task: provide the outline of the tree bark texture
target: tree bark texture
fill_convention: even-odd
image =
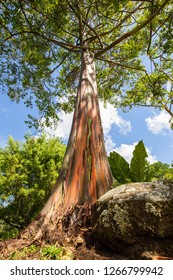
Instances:
[[[66,171],[63,177],[64,183],[65,204],[67,208],[74,204],[83,204],[85,203],[92,204],[103,194],[110,189],[112,182],[112,177],[106,153],[101,122],[98,100],[97,86],[94,60],[93,56],[86,52],[83,52],[82,59],[81,74],[77,93],[76,106],[74,114],[73,121],[65,158]]]

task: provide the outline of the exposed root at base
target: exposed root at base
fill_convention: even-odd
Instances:
[[[148,240],[141,240],[140,244],[136,244],[133,246],[123,246],[123,251],[120,243],[121,250],[116,252],[106,248],[95,239],[91,227],[91,208],[86,205],[76,205],[62,215],[58,211],[51,213],[53,214],[50,219],[42,215],[38,216],[17,238],[0,242],[0,259],[10,259],[12,255],[16,252],[22,255],[23,250],[27,251],[30,247],[30,245],[34,245],[38,248],[38,252],[34,255],[28,256],[26,259],[37,259],[40,257],[39,253],[45,246],[54,245],[57,247],[62,247],[69,250],[73,253],[74,259],[84,260],[105,259],[109,260],[128,259],[172,259],[173,251],[172,240],[163,239],[163,240],[154,239]],[[38,230],[40,234],[38,236]]]
[[[47,217],[40,214],[35,220],[31,222],[27,228],[22,231],[16,238],[0,242],[0,253],[4,258],[8,258],[8,257],[12,252],[22,250],[22,248],[29,246],[33,244],[41,245],[46,243],[47,244],[58,244],[60,247],[70,241],[71,243],[75,242],[76,238],[82,235],[83,231],[88,228],[91,224],[91,206],[85,205],[75,205],[68,210],[65,214],[60,213],[60,211],[54,211],[49,219]]]

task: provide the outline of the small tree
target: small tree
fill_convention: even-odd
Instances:
[[[173,166],[168,165],[170,164],[163,163],[159,161],[149,165],[148,164],[147,172],[149,180],[160,180],[165,181],[163,180],[173,181]]]
[[[8,140],[8,144],[4,149],[0,149],[0,221],[3,226],[2,234],[6,231],[5,236],[10,236],[14,231],[14,229],[20,230],[24,228],[36,217],[51,193],[61,166],[65,151],[65,145],[61,143],[58,138],[47,139],[44,135],[38,138],[34,138],[30,136],[25,136],[25,142],[21,143],[14,140],[11,136]]]

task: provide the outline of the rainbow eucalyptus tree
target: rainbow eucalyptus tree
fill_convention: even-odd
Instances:
[[[58,222],[63,220],[63,229],[65,230],[77,222],[81,226],[92,204],[111,187],[112,179],[105,148],[98,99],[102,99],[105,103],[108,101],[115,105],[126,97],[125,91],[141,77],[146,74],[145,66],[141,64],[141,59],[152,47],[155,37],[159,37],[160,32],[168,21],[168,30],[170,25],[172,9],[171,1],[165,0],[128,1],[104,0],[60,0],[7,0],[0,3],[1,46],[0,50],[1,60],[1,88],[12,100],[19,102],[22,98],[27,107],[31,107],[36,104],[40,113],[39,120],[30,114],[28,124],[39,127],[41,122],[48,125],[57,120],[57,111],[62,110],[68,112],[74,109],[73,121],[66,152],[60,173],[53,192],[37,219],[26,229],[25,234],[30,237],[37,238],[51,231],[54,235],[58,229]],[[167,36],[164,42],[168,41]]]

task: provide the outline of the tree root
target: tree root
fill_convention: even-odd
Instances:
[[[71,243],[75,242],[76,238],[89,227],[91,226],[91,205],[76,205],[67,210],[64,215],[59,211],[54,211],[49,219],[45,216],[40,214],[36,219],[29,224],[27,228],[20,232],[20,234],[15,238],[0,242],[0,254],[6,259],[12,252],[22,250],[22,248],[29,246],[33,244],[40,245],[44,243],[51,244],[57,244],[60,246],[70,241]]]

